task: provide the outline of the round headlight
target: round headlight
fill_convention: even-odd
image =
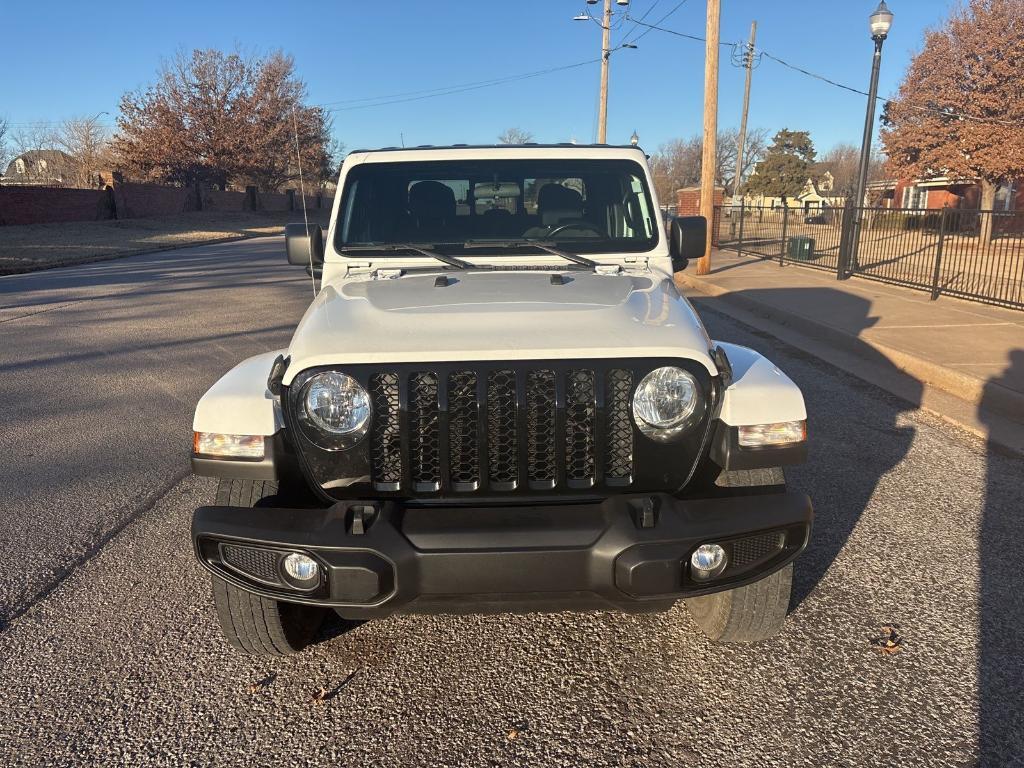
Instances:
[[[689,373],[677,367],[663,367],[653,370],[643,378],[636,390],[633,401],[633,411],[638,425],[642,429],[646,426],[659,431],[676,431],[686,424],[697,411],[700,401],[700,388],[694,377]]]
[[[334,372],[319,373],[311,378],[306,387],[304,399],[304,408],[310,420],[319,428],[328,433],[336,435],[346,435],[364,430],[369,421],[371,413],[370,397],[364,388],[353,378],[345,374]]]

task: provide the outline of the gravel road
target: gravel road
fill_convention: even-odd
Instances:
[[[797,564],[795,606],[782,636],[758,646],[714,646],[702,639],[682,606],[662,615],[632,617],[613,614],[390,618],[339,635],[336,628],[300,657],[268,662],[237,655],[219,638],[205,579],[193,561],[188,535],[191,510],[212,498],[214,483],[187,475],[187,446],[193,402],[229,365],[253,353],[283,345],[310,296],[308,277],[284,264],[280,239],[197,248],[0,280],[0,394],[6,406],[0,430],[0,645],[0,765],[434,765],[628,766],[729,765],[1024,765],[1024,580],[1016,547],[1024,538],[1021,485],[1024,461],[1006,456],[909,404],[714,312],[713,300],[696,300],[714,337],[747,344],[766,353],[803,387],[810,413],[813,451],[809,463],[789,473],[790,482],[812,495],[818,515],[810,549]],[[869,644],[883,625],[894,624],[905,639],[900,652],[882,656]]]

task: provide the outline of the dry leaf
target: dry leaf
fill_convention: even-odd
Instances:
[[[871,644],[878,653],[885,655],[890,655],[900,651],[903,644],[903,639],[899,632],[899,625],[885,625],[880,628],[881,636],[871,639]]]
[[[507,737],[507,741],[513,741],[518,737],[519,733],[518,729],[513,728],[508,732]]]

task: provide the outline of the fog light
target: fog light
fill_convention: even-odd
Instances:
[[[291,553],[284,558],[283,565],[284,569],[288,576],[299,582],[309,582],[317,578],[318,574],[318,565],[316,561],[306,555],[299,553]]]
[[[691,570],[695,579],[705,579],[713,577],[723,570],[726,562],[726,551],[718,544],[705,544],[698,547],[691,556]]]

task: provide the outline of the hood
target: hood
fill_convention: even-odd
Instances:
[[[604,275],[581,271],[564,273],[564,284],[552,284],[550,271],[446,272],[448,285],[436,285],[437,272],[409,274],[391,279],[352,279],[326,284],[298,324],[289,348],[291,359],[284,381],[285,385],[304,368],[345,363],[640,357],[684,357],[699,360],[713,375],[717,372],[709,356],[710,340],[692,307],[677,292],[670,278],[651,272]]]

